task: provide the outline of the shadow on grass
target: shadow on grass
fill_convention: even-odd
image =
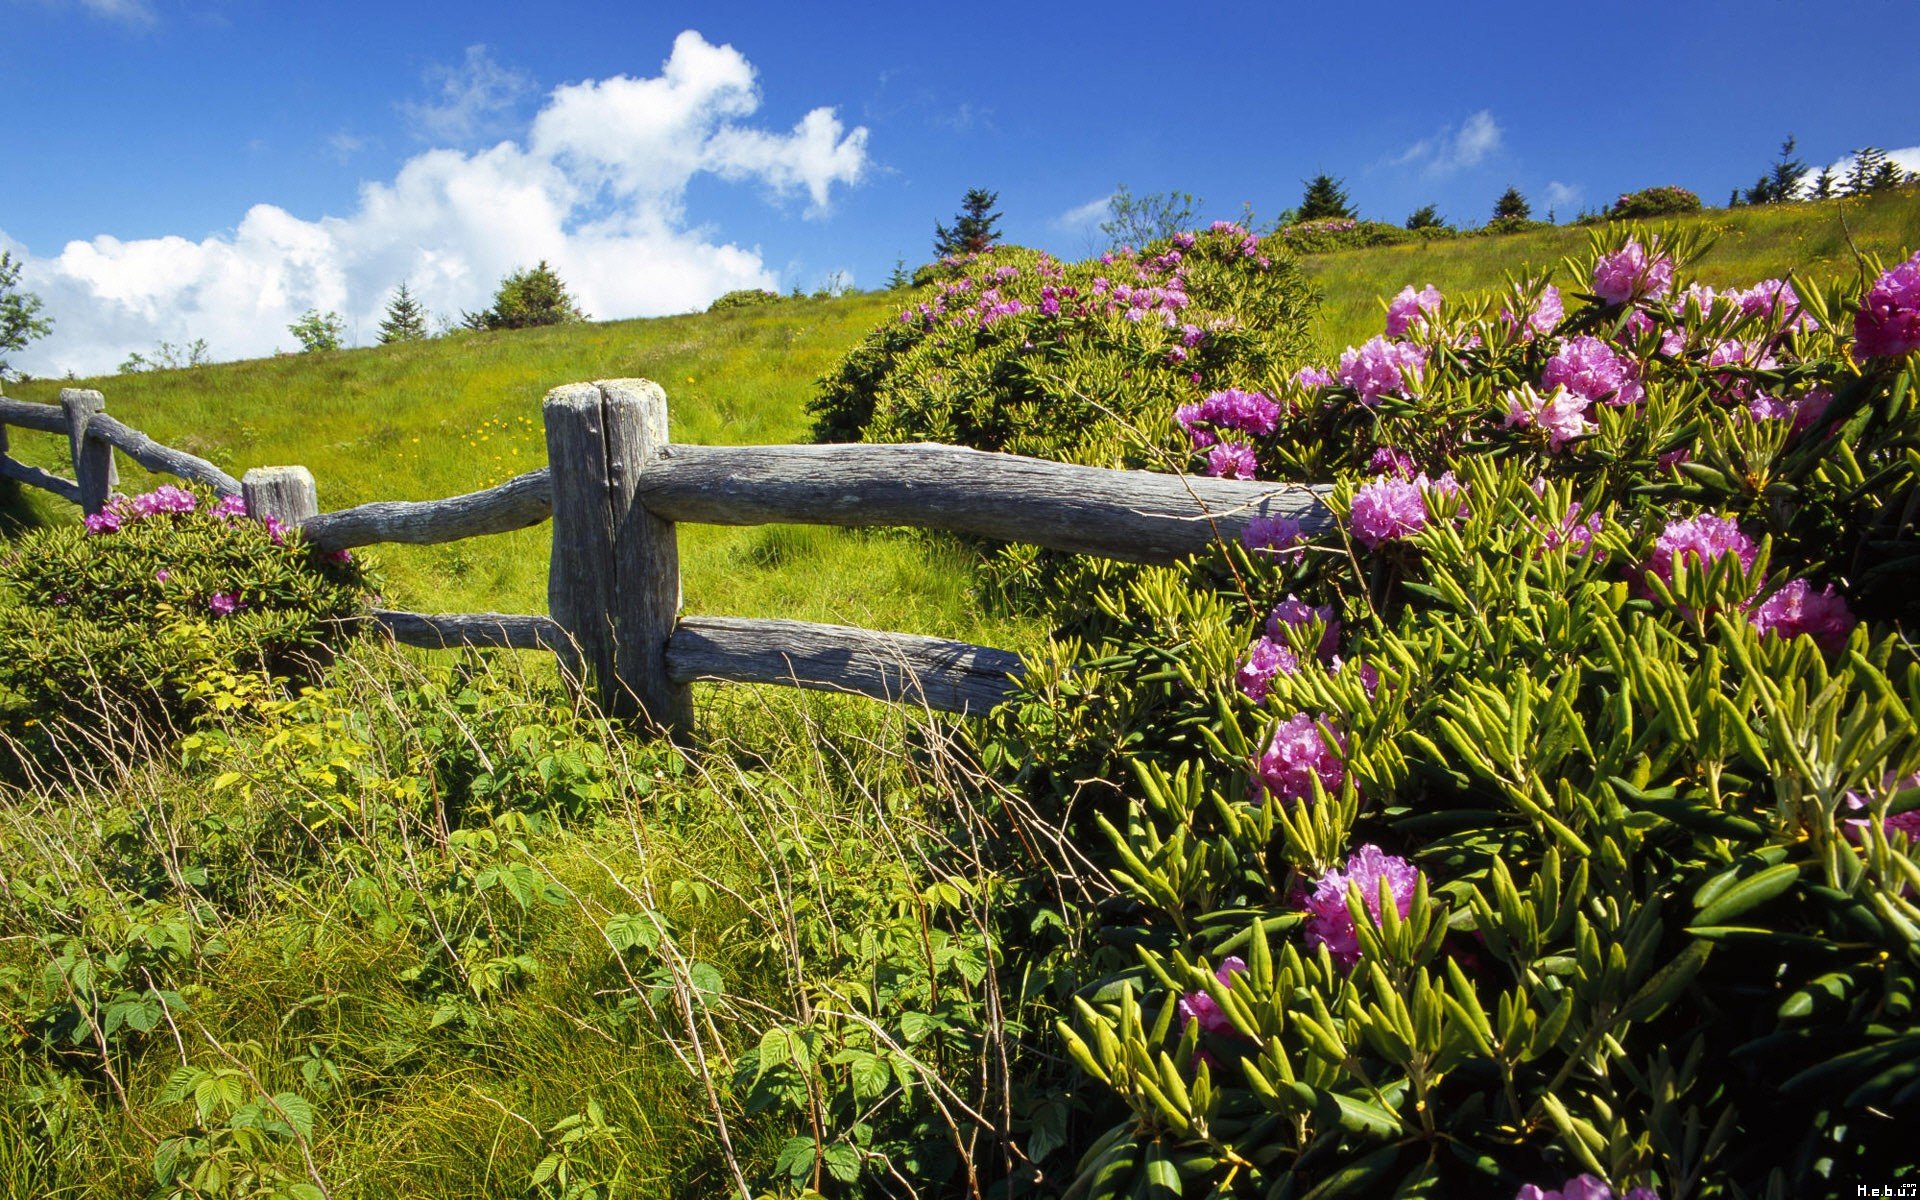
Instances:
[[[0,481],[0,539],[13,539],[29,531],[44,527],[46,523],[42,516],[26,499],[24,486],[12,481]]]

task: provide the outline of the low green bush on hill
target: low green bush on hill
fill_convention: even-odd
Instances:
[[[782,299],[778,293],[762,289],[738,289],[723,294],[711,302],[706,311],[711,313],[776,303]]]

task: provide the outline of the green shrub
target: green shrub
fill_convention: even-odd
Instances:
[[[1699,197],[1689,189],[1669,185],[1645,188],[1635,192],[1621,194],[1607,211],[1606,220],[1643,220],[1667,216],[1698,212],[1702,207]]]
[[[1457,231],[1439,222],[1436,216],[1432,222],[1402,227],[1382,222],[1349,218],[1332,218],[1301,222],[1281,227],[1275,235],[1280,244],[1297,253],[1308,254],[1419,242],[1430,239],[1456,236]]]
[[[737,289],[721,295],[710,304],[707,311],[714,312],[764,305],[778,302],[781,298],[778,293],[762,289]]]
[[[64,736],[104,745],[118,736],[178,727],[200,709],[191,687],[210,670],[240,670],[273,676],[304,677],[347,633],[344,621],[360,612],[365,581],[351,555],[325,555],[269,523],[246,519],[237,497],[222,502],[205,491],[168,486],[146,496],[117,499],[85,525],[36,530],[20,537],[0,560],[0,732],[10,753]]]
[[[1900,631],[1920,613],[1911,588],[1920,497],[1920,364],[1850,339],[1852,298],[1824,289],[1681,290],[1690,244],[1621,228],[1599,236],[1574,282],[1599,294],[1639,281],[1634,302],[1561,307],[1536,277],[1503,296],[1442,302],[1406,328],[1275,394],[1272,432],[1188,423],[1254,451],[1263,476],[1332,482],[1333,543],[1302,544],[1277,528],[1187,566],[1140,572],[1095,597],[1104,629],[1036,664],[1022,698],[1001,711],[994,760],[1018,766],[1023,786],[1062,805],[1123,899],[1102,907],[1100,941],[1140,953],[1096,956],[1062,1037],[1082,1073],[1122,1107],[1108,1134],[1083,1145],[1076,1194],[1410,1194],[1505,1195],[1586,1175],[1670,1197],[1841,1195],[1857,1179],[1915,1177],[1898,1125],[1920,1057],[1920,841],[1920,661]]]
[[[935,292],[870,334],[821,384],[812,406],[820,440],[933,441],[1101,465],[1140,465],[1161,457],[1149,444],[1164,432],[1168,399],[1198,398],[1215,389],[1277,379],[1305,353],[1312,292],[1288,256],[1239,226],[1223,222],[1203,233],[1180,235],[1133,253],[1066,265],[1045,254],[1009,247],[943,261],[930,273]]]

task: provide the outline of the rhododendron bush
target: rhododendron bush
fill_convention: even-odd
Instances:
[[[323,554],[270,519],[251,519],[238,496],[216,497],[202,490],[164,485],[147,494],[115,497],[82,525],[37,530],[16,540],[0,558],[0,735],[7,752],[43,750],[60,740],[68,753],[85,754],[143,729],[175,725],[196,711],[191,685],[208,669],[245,670],[298,677],[346,632],[343,620],[359,612],[366,581],[351,553]]]
[[[1167,403],[1191,471],[1330,484],[1328,529],[1266,519],[1203,562],[1141,572],[1109,588],[998,718],[994,753],[1029,791],[1063,803],[1119,894],[1095,918],[1102,943],[1060,1029],[1105,1121],[1067,1175],[1076,1195],[1758,1197],[1833,1195],[1920,1176],[1903,1128],[1920,1106],[1920,668],[1905,631],[1919,612],[1920,256],[1838,288],[1772,280],[1716,292],[1688,277],[1695,244],[1617,226],[1555,275],[1521,276],[1496,296],[1442,296],[1417,284],[1392,301],[1381,338],[1281,380],[1229,376]]]

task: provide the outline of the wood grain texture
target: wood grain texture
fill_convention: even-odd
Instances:
[[[270,517],[290,527],[298,527],[318,513],[317,488],[312,473],[302,466],[253,468],[247,471],[241,482],[241,491],[248,515],[258,519]]]
[[[487,613],[463,614],[428,614],[398,610],[374,610],[370,619],[396,641],[405,645],[434,649],[468,646],[532,650],[564,651],[568,646],[568,638],[558,623],[548,616]]]
[[[240,482],[213,463],[187,452],[159,443],[143,432],[126,425],[110,415],[99,414],[90,423],[90,436],[103,439],[150,471],[169,474],[211,487],[221,495],[237,495],[242,491]]]
[[[641,378],[597,381],[602,398],[606,439],[608,498],[613,525],[614,557],[610,606],[619,694],[610,711],[619,716],[638,716],[670,736],[683,737],[693,730],[693,706],[690,688],[671,679],[665,661],[666,646],[676,627],[682,599],[677,537],[674,523],[652,512],[637,500],[637,487],[647,470],[667,452],[669,441],[668,401],[659,385]],[[629,702],[638,702],[638,713],[626,712]]]
[[[666,660],[670,676],[682,682],[705,680],[794,685],[813,689],[853,693],[950,712],[980,714],[1005,699],[1023,668],[1018,656],[1007,651],[942,639],[788,620],[694,617],[683,619],[667,645]]]
[[[77,483],[41,469],[20,463],[8,457],[0,456],[0,477],[52,492],[68,502],[80,504],[80,491]]]
[[[65,416],[75,480],[78,487],[78,502],[86,515],[94,515],[103,509],[118,480],[111,443],[93,435],[93,424],[104,413],[105,401],[101,392],[88,389],[62,389],[59,393],[60,406]]]
[[[540,468],[490,489],[434,501],[380,501],[318,515],[304,522],[302,528],[309,540],[325,549],[336,550],[384,542],[415,544],[440,543],[525,528],[547,519],[552,511],[550,469]]]
[[[52,433],[64,433],[67,429],[67,421],[64,411],[57,406],[27,402],[0,397],[0,425],[9,425]]]
[[[543,403],[543,423],[551,470],[553,538],[549,577],[549,613],[569,635],[569,644],[559,652],[563,669],[577,687],[605,688],[614,677],[611,607],[613,547],[613,525],[608,491],[601,391],[593,384],[570,384],[550,390]]]
[[[939,445],[866,445],[845,444],[736,447],[671,446],[666,457],[648,466],[640,481],[640,496],[651,512],[671,520],[720,524],[794,523],[925,527],[1131,561],[1166,563],[1196,552],[1218,538],[1237,538],[1255,515],[1292,517],[1311,535],[1332,529],[1324,488],[1096,468]]]

